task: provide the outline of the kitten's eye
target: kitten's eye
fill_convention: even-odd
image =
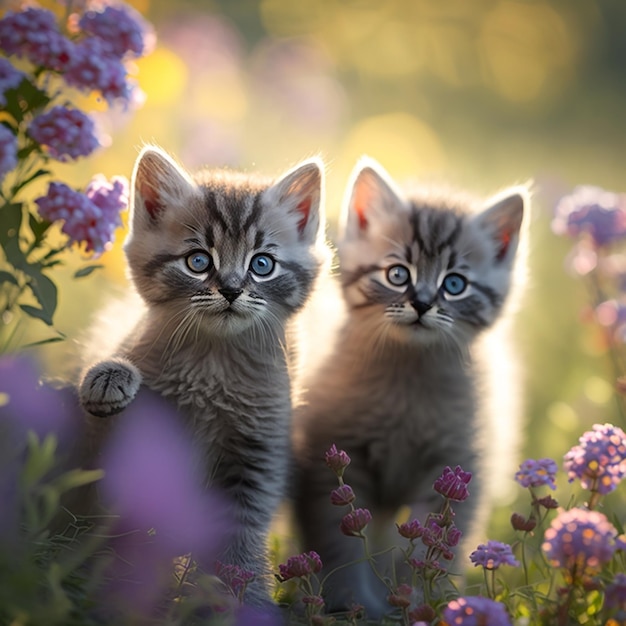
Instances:
[[[250,267],[251,271],[258,275],[264,277],[270,275],[273,271],[275,266],[275,262],[273,258],[266,254],[258,254],[253,256],[250,263]]]
[[[402,286],[408,283],[410,276],[409,270],[405,267],[401,265],[395,265],[388,268],[387,273],[387,278],[392,285],[397,286]]]
[[[204,252],[198,251],[192,253],[186,257],[186,262],[189,269],[196,273],[203,273],[207,271],[211,268],[212,264],[212,259],[210,255]]]
[[[444,278],[443,285],[443,289],[449,294],[454,296],[459,295],[464,292],[467,287],[468,283],[466,278],[459,274],[451,273]]]

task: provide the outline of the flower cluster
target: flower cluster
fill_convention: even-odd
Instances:
[[[449,602],[443,613],[444,623],[448,626],[511,626],[511,620],[503,604],[490,599],[478,596],[465,596]]]
[[[220,561],[216,561],[216,574],[236,598],[242,599],[248,584],[255,578],[255,574],[251,571],[234,564],[225,564]]]
[[[0,57],[0,106],[6,106],[7,102],[5,95],[6,90],[15,89],[20,84],[24,76],[23,72],[18,70],[6,59]]]
[[[520,564],[514,556],[510,545],[493,540],[489,540],[486,544],[479,544],[476,550],[471,553],[469,557],[474,566],[481,566],[487,570],[494,570],[503,565],[516,566]]]
[[[295,578],[300,578],[321,572],[322,567],[322,563],[318,554],[313,551],[309,551],[289,558],[285,564],[279,564],[279,574],[278,578],[282,582]]]
[[[626,435],[623,430],[610,424],[600,425],[596,424],[591,431],[584,433],[579,440],[580,444],[572,448],[565,456],[565,461],[564,465],[570,482],[578,478],[585,489],[602,494],[609,493],[615,489],[626,473]]]
[[[556,489],[555,479],[558,468],[556,462],[549,458],[544,458],[538,460],[528,459],[523,462],[515,475],[515,479],[522,487],[540,487],[545,485],[549,486],[552,490]]]
[[[17,167],[18,162],[17,155],[18,148],[17,139],[14,133],[4,125],[0,124],[0,181],[8,173]]]

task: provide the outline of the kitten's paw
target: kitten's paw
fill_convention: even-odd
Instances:
[[[108,417],[118,413],[128,406],[137,393],[142,381],[141,373],[133,364],[124,359],[111,359],[96,364],[86,371],[79,385],[79,399],[82,406],[86,411],[98,417]]]

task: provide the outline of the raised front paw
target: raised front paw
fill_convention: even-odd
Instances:
[[[142,379],[140,372],[133,364],[124,359],[111,359],[111,360],[99,362],[86,371],[79,385],[79,399],[82,406],[87,412],[99,417],[108,417],[118,413],[128,406],[138,392]]]

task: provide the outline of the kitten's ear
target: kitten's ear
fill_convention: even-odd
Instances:
[[[512,258],[516,250],[525,212],[527,212],[529,204],[529,193],[527,187],[512,187],[499,195],[491,201],[486,209],[478,216],[479,224],[492,238],[496,245],[496,260],[501,261],[508,256]]]
[[[378,162],[368,157],[362,157],[352,173],[348,187],[341,220],[343,237],[349,239],[358,238],[367,232],[372,222],[376,220],[378,216],[383,216],[389,213],[389,207],[397,206],[404,204],[391,178]]]
[[[323,229],[322,205],[324,193],[324,167],[321,159],[313,158],[300,164],[288,172],[267,191],[271,202],[283,207],[290,213],[295,213],[298,219],[297,224],[300,238],[305,241],[314,242]]]
[[[133,173],[131,185],[133,196],[131,204],[133,225],[143,225],[156,224],[166,209],[173,204],[178,205],[195,190],[195,185],[188,173],[183,169],[166,153],[158,148],[150,146],[143,149],[136,161]]]

